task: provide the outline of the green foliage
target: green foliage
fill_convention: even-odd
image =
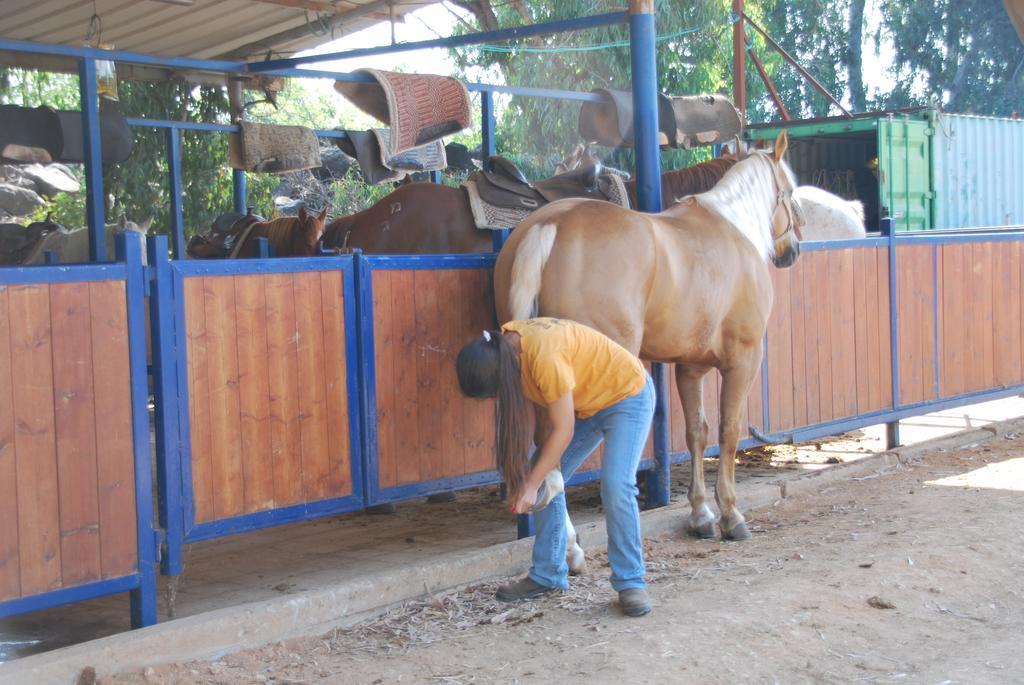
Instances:
[[[1024,108],[1024,48],[1007,16],[1002,0],[974,0],[968,12],[961,2],[942,0],[927,3],[908,0],[886,0],[882,5],[883,22],[895,48],[895,59],[889,70],[896,81],[896,88],[877,99],[878,106],[889,107],[925,104],[935,101],[951,112],[1007,116]]]
[[[504,46],[472,46],[451,51],[463,74],[479,68],[500,68],[511,85],[586,91],[596,88],[630,89],[630,59],[628,26],[617,25],[539,38],[509,50]],[[731,93],[731,0],[664,0],[657,5],[657,31],[660,37],[657,58],[659,89],[666,94]],[[580,102],[528,97],[499,98],[499,116],[496,145],[499,153],[514,159],[532,178],[549,176],[554,166],[580,142],[577,130]],[[606,4],[579,0],[542,0],[524,3],[534,24],[610,11]],[[710,150],[691,151],[675,150],[663,154],[665,168],[688,165],[709,157]],[[495,2],[491,4],[502,27],[521,24],[523,20],[512,4]],[[606,162],[622,169],[632,169],[633,161],[631,150],[605,150]],[[764,88],[751,83],[753,101],[760,97]],[[747,10],[759,16],[760,3],[749,1]]]

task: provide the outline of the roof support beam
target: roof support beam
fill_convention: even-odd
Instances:
[[[438,39],[397,44],[373,48],[357,49],[341,52],[259,62],[250,62],[247,66],[247,71],[252,72],[272,71],[291,68],[300,65],[350,58],[417,50],[429,48],[446,48],[497,41],[503,41],[617,24],[626,24],[629,20],[629,14],[624,11],[550,22]]]

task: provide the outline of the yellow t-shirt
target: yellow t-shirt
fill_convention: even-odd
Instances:
[[[545,407],[572,391],[576,417],[587,418],[627,397],[637,394],[646,384],[645,370],[640,361],[624,348],[598,331],[573,321],[553,318],[534,318],[526,320],[512,321],[502,325],[502,331],[514,331],[520,335],[521,345],[520,359],[522,383],[525,397]]]

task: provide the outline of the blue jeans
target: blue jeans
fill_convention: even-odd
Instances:
[[[624,399],[586,419],[577,419],[572,440],[561,457],[561,470],[566,482],[604,439],[606,443],[601,472],[601,497],[605,512],[608,541],[608,556],[612,572],[611,584],[616,591],[645,587],[645,572],[637,497],[636,474],[651,426],[655,403],[653,383],[648,374],[646,385],[639,393]],[[556,497],[542,510],[534,514],[536,535],[529,578],[544,586],[568,590],[568,568],[566,560],[566,501],[563,493]]]

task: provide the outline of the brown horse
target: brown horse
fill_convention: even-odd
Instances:
[[[706,503],[702,456],[709,437],[702,404],[702,381],[712,367],[722,372],[720,404],[720,469],[714,493],[721,513],[720,530],[725,539],[745,539],[751,535],[736,504],[734,462],[740,431],[741,410],[761,361],[763,338],[772,304],[772,281],[766,263],[769,259],[778,267],[792,266],[799,254],[800,211],[791,196],[796,182],[782,158],[789,142],[784,131],[777,140],[773,153],[754,152],[734,165],[710,192],[690,197],[660,214],[644,214],[601,202],[574,199],[560,200],[536,211],[519,225],[499,254],[495,270],[496,307],[501,322],[538,315],[571,318],[601,331],[644,359],[676,364],[676,378],[686,421],[686,437],[692,464],[689,529],[700,537],[712,537],[716,519]]]
[[[229,229],[222,233],[212,231],[204,236],[193,236],[186,249],[190,257],[203,259],[216,258],[253,258],[259,256],[257,238],[267,238],[274,254],[279,257],[311,257],[319,252],[319,242],[324,232],[327,207],[319,215],[308,213],[303,206],[296,217],[282,217],[268,221],[262,221],[252,216],[243,217],[233,223]]]
[[[476,228],[468,197],[463,189],[431,183],[404,184],[365,211],[333,220],[327,227],[324,236],[324,247],[328,249],[358,248],[369,254],[425,254],[480,253],[493,251],[492,232]],[[720,158],[682,169],[667,172],[662,175],[663,198],[666,205],[673,199],[709,190],[736,161],[732,158]],[[629,180],[626,184],[631,203],[635,206],[635,183]],[[568,158],[577,162],[585,155],[581,153]]]

